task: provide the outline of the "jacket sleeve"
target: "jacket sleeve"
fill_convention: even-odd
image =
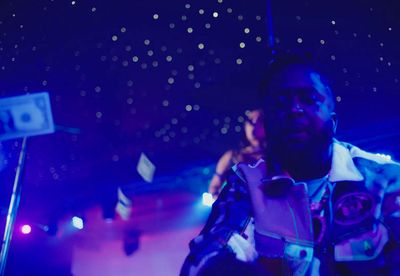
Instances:
[[[248,192],[245,184],[232,169],[227,176],[227,183],[218,198],[213,205],[210,215],[205,226],[197,237],[192,240],[189,245],[190,252],[184,263],[181,271],[181,275],[196,275],[201,268],[210,258],[220,255],[236,255],[237,247],[251,247],[247,241],[245,231],[251,220],[251,205]]]
[[[383,172],[384,176],[387,178],[388,184],[386,188],[382,206],[382,217],[384,225],[388,228],[389,232],[389,242],[386,247],[385,254],[385,262],[387,267],[392,271],[392,275],[400,275],[400,269],[399,265],[400,259],[400,163],[394,163],[385,164]]]
[[[384,221],[394,235],[396,239],[400,242],[400,163],[393,163],[384,164],[384,168],[383,172],[385,177],[387,178],[388,184],[385,190],[385,192],[382,209],[382,213]]]

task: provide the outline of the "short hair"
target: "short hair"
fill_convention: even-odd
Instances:
[[[325,91],[332,109],[333,111],[335,108],[335,104],[334,95],[327,79],[321,74],[322,70],[318,64],[313,57],[309,54],[302,54],[284,53],[274,55],[271,60],[268,64],[267,68],[260,83],[259,90],[259,98],[263,104],[267,96],[270,92],[270,85],[273,79],[278,75],[288,68],[294,66],[302,66],[314,72],[318,73],[322,81],[325,85]]]

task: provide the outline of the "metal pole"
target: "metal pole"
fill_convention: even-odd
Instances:
[[[26,151],[27,137],[23,137],[22,143],[18,162],[15,179],[14,180],[13,189],[12,193],[9,207],[7,215],[5,230],[2,242],[2,245],[0,257],[0,275],[3,276],[5,272],[6,263],[9,249],[17,213],[21,195],[21,179],[26,155]]]

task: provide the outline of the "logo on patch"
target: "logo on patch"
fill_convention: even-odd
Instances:
[[[334,214],[335,222],[342,225],[349,225],[359,223],[372,214],[375,204],[372,196],[366,193],[358,192],[354,193],[349,193],[341,196],[337,201],[334,207]]]

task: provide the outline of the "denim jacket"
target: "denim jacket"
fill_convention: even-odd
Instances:
[[[286,275],[341,275],[350,273],[354,275],[400,275],[400,271],[396,264],[400,261],[400,165],[380,155],[366,152],[352,145],[334,140],[331,170],[327,179],[325,200],[320,199],[314,204],[310,198],[306,198],[306,207],[291,209],[290,215],[285,214],[283,208],[274,209],[278,216],[287,221],[311,223],[311,233],[314,237],[307,244],[282,233],[260,232],[255,229],[252,206],[246,180],[260,170],[266,167],[262,159],[256,165],[240,164],[233,167],[232,172],[228,177],[227,183],[213,207],[205,226],[197,237],[190,242],[190,253],[186,259],[181,271],[181,275],[196,275],[209,259],[227,251],[241,261],[253,262],[262,258],[282,258]],[[295,187],[307,190],[307,185],[293,181]],[[316,225],[314,218],[322,216],[322,224]],[[317,241],[315,233],[318,225],[321,239]],[[279,221],[271,221],[271,224],[279,225]],[[320,205],[324,208],[312,208]],[[243,171],[243,166],[249,167]]]

